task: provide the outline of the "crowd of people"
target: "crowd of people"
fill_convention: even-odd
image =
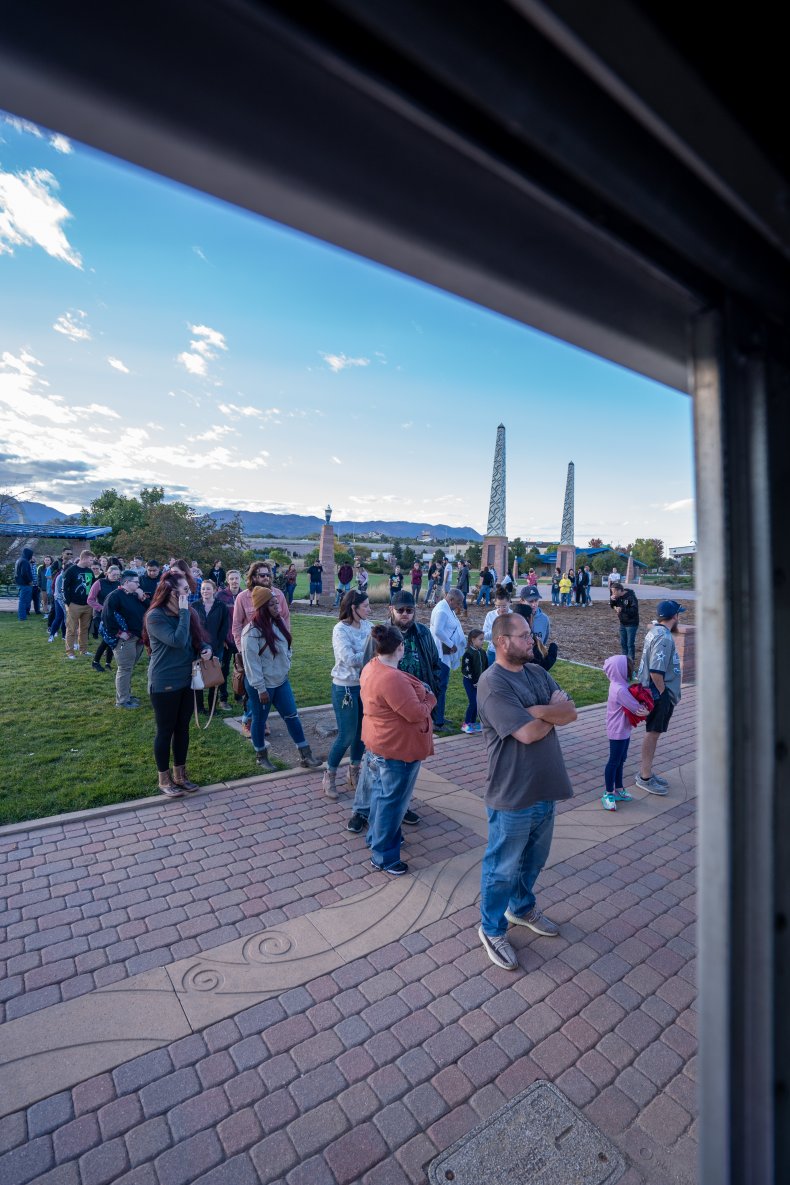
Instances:
[[[396,878],[409,872],[402,855],[403,827],[421,824],[410,802],[422,762],[434,753],[434,737],[447,734],[446,699],[451,672],[460,669],[467,702],[462,732],[483,735],[488,755],[488,841],[482,867],[480,940],[492,962],[512,971],[518,964],[506,930],[522,925],[543,936],[557,935],[559,928],[536,907],[535,884],[550,850],[556,803],[573,795],[556,730],[576,719],[575,705],[549,673],[558,655],[533,569],[518,592],[488,566],[481,573],[477,603],[495,601],[480,627],[465,632],[461,621],[468,608],[469,565],[460,561],[455,586],[451,561],[428,568],[426,600],[432,609],[428,626],[415,619],[424,574],[418,562],[410,569],[410,592],[397,566],[389,579],[388,621],[371,625],[367,571],[347,564],[338,568],[337,620],[332,632],[331,702],[338,728],[321,779],[324,796],[333,802],[354,793],[346,830],[365,837],[372,867]],[[274,772],[267,742],[269,711],[277,708],[305,770],[322,766],[307,741],[290,681],[293,641],[290,616],[297,571],[290,565],[279,589],[269,562],[255,561],[244,576],[216,562],[206,577],[196,564],[172,556],[168,563],[95,555],[88,549],[36,561],[28,547],[17,564],[18,619],[47,614],[48,641],[63,638],[67,660],[88,659],[99,674],[115,669],[115,707],[134,711],[141,703],[132,693],[132,673],[145,652],[149,655],[147,682],[155,723],[153,749],[160,793],[173,799],[200,789],[187,772],[191,719],[209,711],[196,669],[214,659],[222,675],[210,691],[211,709],[230,711],[228,680],[233,669],[231,692],[243,702],[242,731],[251,739],[259,771]],[[601,805],[612,812],[632,797],[624,787],[623,771],[633,728],[646,724],[636,784],[652,794],[666,794],[668,782],[652,769],[658,741],[667,730],[680,694],[681,671],[674,636],[683,607],[671,600],[660,602],[635,672],[635,641],[639,621],[637,597],[617,579],[610,580],[610,604],[619,621],[621,651],[603,664],[610,684],[606,715],[609,750]],[[588,568],[575,572],[576,604],[589,604]],[[308,569],[311,604],[321,595],[323,574],[319,564]],[[570,575],[556,572],[559,596],[567,599]],[[346,782],[340,785],[340,766],[347,755]]]

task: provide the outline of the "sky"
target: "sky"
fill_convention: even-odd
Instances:
[[[507,428],[507,524],[510,537],[558,539],[568,463],[575,461],[575,541],[582,546],[592,537],[626,544],[641,536],[662,538],[669,548],[695,539],[691,407],[689,397],[443,291],[69,140],[58,133],[0,113],[0,488],[72,513],[110,485],[125,495],[154,484],[197,507],[319,514],[330,501],[336,519],[399,519],[485,529],[497,424]]]

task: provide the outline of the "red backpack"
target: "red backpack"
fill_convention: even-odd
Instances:
[[[638,702],[652,710],[654,706],[654,701],[650,690],[638,682],[628,686],[628,691]],[[626,718],[634,727],[645,721],[646,717],[638,716],[626,708],[622,708]]]

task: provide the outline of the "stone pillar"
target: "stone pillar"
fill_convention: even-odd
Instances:
[[[560,544],[557,550],[557,554],[556,567],[560,568],[561,572],[564,574],[571,569],[575,569],[576,547],[572,544]]]
[[[633,583],[635,574],[633,558],[629,551],[627,566],[626,568],[625,581],[626,585]]]
[[[318,602],[324,607],[330,607],[334,605],[336,585],[335,568],[335,552],[334,547],[335,539],[333,526],[328,522],[322,527],[319,544],[319,561],[323,569],[322,582],[323,592]]]
[[[681,667],[682,684],[694,684],[696,680],[696,651],[695,626],[687,626],[680,624],[674,635],[674,639]]]
[[[508,541],[506,536],[500,535],[486,535],[482,547],[481,567],[487,565],[491,566],[496,570],[498,582],[501,581],[508,569]]]

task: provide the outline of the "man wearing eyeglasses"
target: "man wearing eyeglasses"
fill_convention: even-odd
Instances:
[[[436,696],[439,688],[442,675],[442,664],[431,631],[416,620],[415,598],[409,591],[402,590],[394,594],[393,601],[389,608],[390,622],[403,634],[404,654],[398,665],[399,669],[417,678]],[[346,829],[359,834],[367,825],[370,806],[370,791],[363,757],[363,763],[356,789],[352,814]],[[370,661],[374,653],[373,637],[368,640],[363,658],[363,667]],[[413,825],[419,822],[419,816],[413,810],[407,810],[402,822]]]

